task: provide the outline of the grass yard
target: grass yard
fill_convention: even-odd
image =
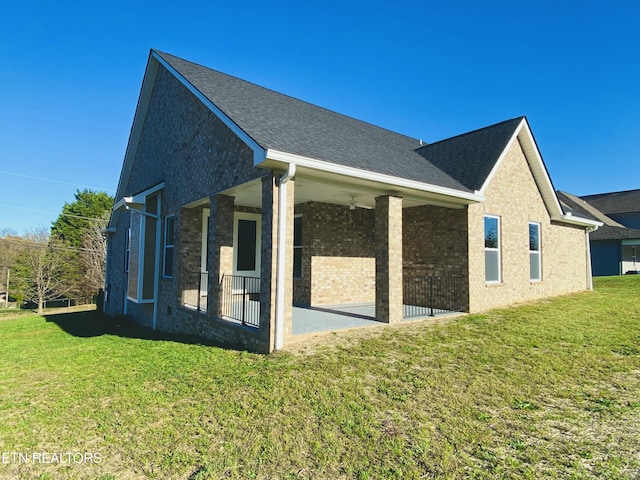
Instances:
[[[131,327],[116,327],[94,312],[13,318],[0,322],[0,479],[53,479],[220,479],[541,478],[640,478],[640,276],[596,279],[595,291],[455,319],[445,324],[414,323],[404,327],[336,334],[306,349],[266,356],[221,349],[186,338],[173,339]]]

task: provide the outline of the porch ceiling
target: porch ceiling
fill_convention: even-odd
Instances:
[[[301,204],[311,201],[363,208],[374,208],[376,197],[386,195],[395,195],[403,198],[403,208],[425,205],[434,205],[452,208],[461,208],[470,202],[461,199],[439,194],[420,192],[404,188],[396,190],[390,190],[388,185],[381,184],[365,179],[346,178],[333,174],[310,169],[298,168],[295,177],[295,204]],[[235,197],[235,205],[260,208],[262,200],[262,181],[258,179],[218,193]]]

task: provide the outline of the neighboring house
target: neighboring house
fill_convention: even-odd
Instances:
[[[592,263],[592,271],[594,276],[618,275],[633,273],[639,273],[640,265],[638,254],[640,254],[640,229],[629,228],[629,225],[636,225],[640,217],[640,190],[578,197],[564,192],[558,192],[558,196],[568,211],[574,212],[582,217],[589,218],[602,222],[603,226],[596,231],[590,234],[590,244]],[[617,215],[617,221],[595,205],[606,209],[613,215]],[[626,220],[628,225],[623,224],[620,220]],[[635,201],[635,212],[633,206]]]
[[[590,195],[580,197],[589,204],[615,221],[629,228],[640,229],[640,189]]]
[[[408,315],[431,313],[431,308],[471,312],[590,288],[587,233],[602,223],[567,213],[562,209],[526,119],[521,117],[431,144],[362,122],[158,51],[151,51],[124,161],[110,223],[105,312],[129,315],[138,322],[164,331],[197,334],[229,346],[263,352],[276,350],[295,340],[296,325],[307,322],[306,313],[370,305],[378,322],[397,323]]]

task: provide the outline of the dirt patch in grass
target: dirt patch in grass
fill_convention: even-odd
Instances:
[[[422,318],[391,325],[380,322],[379,325],[313,333],[296,336],[292,341],[285,346],[284,351],[291,354],[296,354],[312,355],[320,351],[324,351],[334,349],[338,347],[345,348],[358,343],[365,339],[377,338],[389,331],[400,330],[404,330],[408,333],[430,326],[444,325],[466,314],[452,314],[439,316]]]

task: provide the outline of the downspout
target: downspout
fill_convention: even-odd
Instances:
[[[105,313],[107,305],[109,292],[108,288],[110,276],[111,252],[111,248],[112,242],[110,234],[106,239],[107,246],[106,250],[105,267],[105,274],[103,288],[103,293],[102,312]]]
[[[156,241],[154,272],[155,273],[154,278],[153,305],[152,330],[156,330],[157,328],[158,309],[159,277],[161,276],[160,265],[161,245],[162,219],[161,215],[157,215],[156,224]],[[161,207],[162,205],[160,196],[158,196],[158,212],[162,212]]]
[[[593,283],[592,268],[591,261],[590,246],[589,233],[593,230],[586,229],[585,233],[586,245],[587,272],[587,284],[588,290],[593,291]]]
[[[286,233],[287,220],[286,216],[287,206],[287,183],[296,174],[296,164],[289,163],[287,172],[280,177],[278,192],[278,214],[277,237],[276,289],[275,305],[275,350],[279,350],[283,348],[284,340],[284,311],[285,289],[285,262],[286,258],[285,254],[287,242]]]
[[[622,244],[622,242],[620,242],[618,250],[618,256],[619,274],[617,275],[623,275],[623,271],[624,269],[623,265],[624,255],[624,248]]]

